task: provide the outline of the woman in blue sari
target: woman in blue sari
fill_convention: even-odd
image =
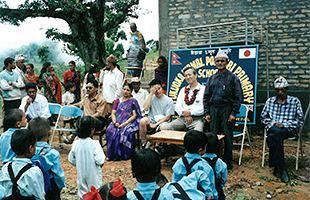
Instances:
[[[107,151],[107,155],[109,160],[126,160],[130,158],[134,151],[135,145],[135,134],[139,129],[139,125],[141,117],[141,113],[139,105],[136,99],[132,98],[131,94],[133,89],[131,84],[125,83],[123,87],[123,97],[115,100],[112,108],[112,112],[111,117],[112,117],[112,121],[109,125],[106,131]]]

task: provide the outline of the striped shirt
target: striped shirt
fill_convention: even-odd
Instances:
[[[291,131],[300,128],[303,124],[303,113],[300,101],[297,97],[289,96],[287,96],[286,101],[283,103],[278,103],[277,100],[276,96],[270,98],[266,101],[265,105],[261,114],[261,119],[262,123],[266,126],[267,130],[272,127],[275,123],[282,123],[284,127]]]

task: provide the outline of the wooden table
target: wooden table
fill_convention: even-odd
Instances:
[[[185,131],[179,131],[167,130],[163,130],[161,131],[149,136],[149,141],[150,139],[152,143],[163,143],[170,144],[183,145],[184,141],[184,137],[186,133]],[[223,135],[218,135],[217,134],[219,142],[221,140],[226,136]]]

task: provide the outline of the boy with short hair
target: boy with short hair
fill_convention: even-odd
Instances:
[[[209,182],[203,187],[204,192],[208,198],[217,198],[217,191],[216,193],[214,174],[211,167],[209,165],[205,160],[201,159],[201,157],[205,152],[207,141],[206,135],[203,132],[195,130],[190,130],[185,134],[184,139],[184,146],[187,152],[183,157],[178,159],[172,168],[173,172],[172,178],[172,182],[177,182],[185,176],[187,176],[193,172],[197,170],[201,170],[205,172],[209,179]]]
[[[0,184],[4,189],[4,196],[3,200],[8,199],[36,199],[43,200],[45,199],[44,184],[44,180],[43,175],[41,171],[38,166],[33,166],[30,159],[35,153],[36,143],[36,139],[34,135],[27,129],[19,129],[14,132],[12,136],[11,143],[12,150],[15,152],[16,156],[12,161],[5,164],[2,169],[2,176],[0,176]]]
[[[50,175],[50,180],[51,186],[48,192],[47,190],[45,198],[49,200],[49,199],[54,200],[60,199],[60,193],[62,188],[65,187],[65,181],[64,172],[61,166],[60,160],[60,156],[59,152],[54,149],[48,144],[49,134],[50,129],[49,120],[44,118],[39,117],[35,118],[29,122],[29,128],[34,135],[35,135],[37,139],[36,146],[36,156],[34,156],[32,160],[35,161],[35,158],[38,158],[38,156],[43,156],[44,160],[44,167]]]
[[[134,153],[131,160],[132,171],[133,177],[135,177],[138,182],[135,189],[127,194],[128,200],[145,199],[149,199],[166,200],[174,199],[172,195],[168,190],[161,188],[157,185],[155,181],[156,177],[160,174],[161,169],[161,165],[159,156],[154,150],[148,149],[143,149]]]
[[[210,132],[206,134],[208,143],[206,149],[206,153],[201,157],[206,160],[212,168],[215,176],[215,179],[216,189],[218,193],[218,196],[220,200],[225,199],[225,195],[223,189],[224,186],[227,181],[227,166],[225,162],[220,158],[216,155],[218,144],[218,139],[217,135]]]

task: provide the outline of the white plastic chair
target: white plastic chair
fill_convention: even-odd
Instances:
[[[239,112],[236,116],[236,118],[241,118],[245,120],[241,122],[238,122],[237,120],[236,124],[239,125],[243,125],[242,131],[233,131],[233,136],[234,138],[241,137],[241,143],[234,143],[234,145],[239,145],[241,146],[240,150],[239,157],[238,165],[241,165],[242,156],[243,152],[244,145],[249,146],[251,151],[252,156],[253,155],[253,151],[249,135],[249,133],[247,125],[248,113],[249,109],[247,105],[241,104],[239,111]],[[247,136],[248,142],[248,144],[244,144],[244,141],[246,136]]]
[[[293,142],[297,140],[297,144],[284,144],[284,147],[295,147],[296,149],[296,155],[292,155],[296,158],[295,169],[298,170],[299,157],[300,151],[302,156],[303,152],[302,153],[301,137],[301,129],[297,134],[296,136],[289,138],[285,140],[284,139],[284,143],[288,143],[285,141],[289,141]],[[264,136],[263,145],[262,162],[262,167],[264,167],[265,163],[265,157],[270,153],[266,151],[266,145],[267,135],[267,131],[268,130],[264,129]]]
[[[52,135],[50,141],[50,145],[52,146],[53,141],[55,133],[55,131],[70,132],[75,132],[75,129],[73,128],[69,128],[61,127],[60,124],[60,118],[63,117],[71,117],[75,118],[80,117],[83,115],[83,111],[79,108],[75,106],[62,106],[57,118],[57,120],[54,128],[53,129]]]

